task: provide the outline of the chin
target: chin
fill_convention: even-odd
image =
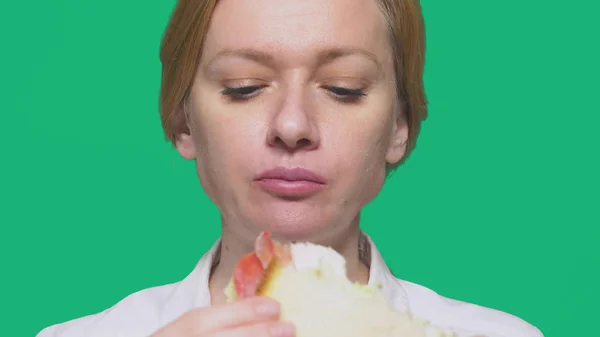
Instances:
[[[280,198],[275,198],[269,195],[260,194],[246,199],[251,201],[245,205],[240,210],[254,227],[252,232],[269,231],[275,237],[281,240],[290,241],[329,242],[353,225],[356,216],[360,211],[359,204],[349,203],[343,205],[338,201],[333,201],[331,197],[317,196],[294,201]]]
[[[272,232],[274,237],[278,237],[283,240],[288,241],[313,241],[312,238],[320,237],[319,233],[326,231],[328,226],[316,224],[313,222],[310,223],[299,221],[297,222],[278,222],[274,225],[265,226],[264,230]]]
[[[296,213],[296,212],[279,212],[272,213],[269,217],[258,222],[265,225],[260,226],[259,230],[264,231],[270,231],[275,237],[285,241],[307,241],[312,242],[329,241],[328,237],[332,237],[342,229],[334,224],[341,223],[350,225],[353,221],[344,221],[332,215],[317,211]]]

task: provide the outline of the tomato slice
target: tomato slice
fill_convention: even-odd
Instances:
[[[255,252],[259,259],[262,263],[265,269],[271,261],[275,255],[275,244],[271,236],[270,232],[261,232],[255,241]]]
[[[255,296],[258,288],[265,274],[265,271],[271,262],[276,259],[281,263],[286,264],[292,261],[290,246],[281,244],[273,240],[270,232],[265,231],[260,233],[255,242],[254,249],[255,251],[244,256],[235,267],[233,279],[237,295],[239,299]]]
[[[234,271],[234,284],[238,298],[241,299],[254,296],[263,277],[265,269],[257,255],[253,252],[243,257],[238,263]]]

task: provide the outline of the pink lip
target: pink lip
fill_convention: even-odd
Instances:
[[[288,168],[279,167],[274,169],[263,172],[256,178],[255,182],[267,191],[279,196],[292,197],[296,197],[307,196],[321,190],[325,187],[326,179],[320,176],[315,173],[305,169],[299,168],[288,169]]]

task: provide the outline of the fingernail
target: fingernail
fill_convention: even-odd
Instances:
[[[257,304],[256,308],[256,312],[261,315],[268,316],[273,316],[278,314],[279,312],[279,305],[275,302],[262,302]]]
[[[271,336],[276,337],[293,337],[295,332],[295,328],[292,324],[288,323],[281,322],[271,326],[270,329]]]

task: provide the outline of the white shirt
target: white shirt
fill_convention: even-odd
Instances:
[[[105,311],[52,326],[41,331],[36,337],[146,337],[191,309],[210,306],[209,277],[211,267],[220,243],[218,240],[200,260],[192,272],[182,281],[176,283],[146,289],[130,295]],[[396,310],[411,310],[415,315],[430,321],[435,325],[452,331],[461,337],[485,336],[490,337],[543,337],[542,333],[535,327],[515,316],[496,310],[443,297],[428,288],[394,277],[370,237],[365,234],[370,247],[370,275],[369,284],[374,285],[380,283],[383,287],[384,296]]]

